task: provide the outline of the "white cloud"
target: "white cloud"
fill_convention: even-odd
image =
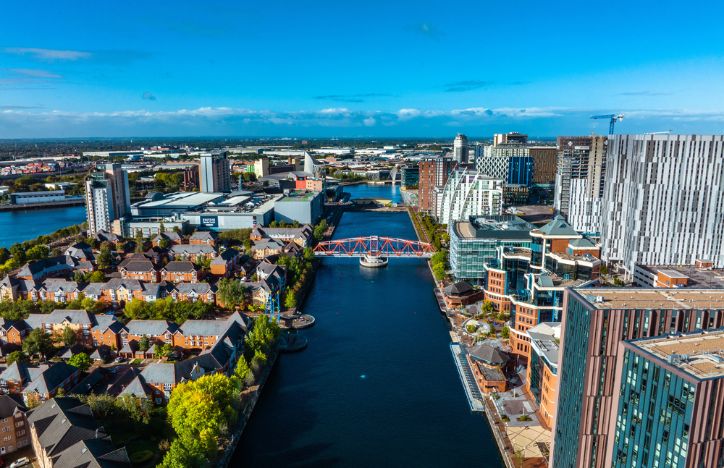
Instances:
[[[13,68],[7,70],[14,74],[28,77],[33,78],[40,78],[53,79],[62,78],[62,76],[45,70],[36,69],[20,68]]]
[[[88,52],[75,50],[65,50],[38,48],[5,48],[3,52],[16,55],[29,55],[36,59],[51,60],[70,60],[72,61],[80,59],[88,58],[92,55]]]
[[[369,117],[367,118],[366,118],[362,121],[364,125],[368,127],[375,126],[377,122],[375,118],[373,117]]]

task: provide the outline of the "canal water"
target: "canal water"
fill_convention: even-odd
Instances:
[[[387,268],[375,270],[361,268],[356,259],[325,259],[303,309],[317,318],[316,326],[304,332],[311,342],[305,351],[281,357],[266,386],[234,456],[232,466],[273,467],[306,467],[329,466],[472,467],[503,466],[493,436],[483,415],[471,413],[450,352],[448,328],[438,309],[432,290],[432,278],[424,261],[414,259],[391,259]],[[334,237],[341,238],[374,234],[414,239],[414,231],[406,213],[349,212],[344,214]],[[370,188],[380,197],[389,198],[392,187],[363,187],[358,190],[348,187],[347,191],[367,197]]]
[[[0,212],[0,247],[8,248],[15,243],[33,239],[41,235],[49,234],[59,229],[84,222],[86,218],[85,205],[76,206],[18,211],[6,211]]]

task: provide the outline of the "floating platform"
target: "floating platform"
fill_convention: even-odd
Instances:
[[[292,334],[288,334],[284,337],[280,339],[279,350],[284,353],[289,353],[298,352],[304,350],[308,345],[308,339],[302,335]]]

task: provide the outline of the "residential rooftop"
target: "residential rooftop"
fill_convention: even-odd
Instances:
[[[655,275],[660,271],[670,278],[688,278],[687,287],[692,287],[712,289],[724,289],[724,269],[705,269],[697,268],[692,265],[645,265],[637,264],[636,267]]]
[[[497,216],[485,216],[471,217],[468,221],[464,221],[455,223],[455,230],[459,237],[469,239],[499,239],[530,240],[530,231],[535,228],[533,225],[514,215],[499,215]]]
[[[691,309],[724,309],[724,290],[718,289],[658,289],[636,288],[576,288],[575,291],[582,296],[594,307],[598,309],[668,309],[672,310]]]
[[[643,351],[658,358],[698,379],[724,378],[724,329],[718,329],[713,331],[704,331],[688,334],[676,335],[631,341],[628,345]]]

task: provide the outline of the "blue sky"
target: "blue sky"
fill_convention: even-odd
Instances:
[[[445,137],[460,131],[474,137],[490,136],[493,132],[522,131],[535,135],[606,133],[607,123],[588,119],[592,114],[622,112],[627,116],[617,129],[622,132],[665,131],[720,134],[724,128],[724,2],[622,1],[404,1],[246,1],[242,2],[138,1],[38,1],[30,3],[11,0],[3,3],[3,31],[0,35],[0,138],[111,136],[378,136]]]

